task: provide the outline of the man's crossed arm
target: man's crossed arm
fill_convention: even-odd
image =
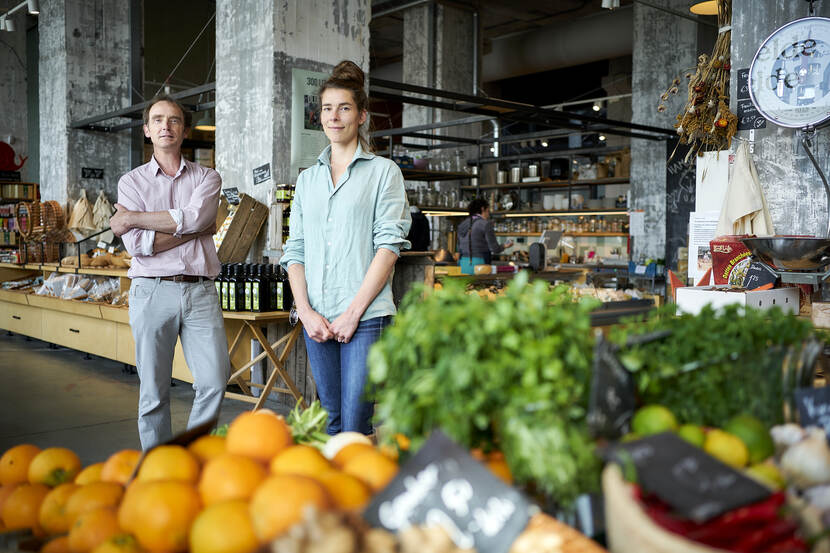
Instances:
[[[173,234],[177,228],[177,224],[168,211],[144,212],[129,210],[121,204],[115,203],[116,212],[110,220],[110,227],[114,234],[119,237],[131,230],[135,229],[150,230],[155,232],[152,250],[154,254],[172,249],[199,237],[215,234],[215,222],[207,228],[198,232],[177,236]]]

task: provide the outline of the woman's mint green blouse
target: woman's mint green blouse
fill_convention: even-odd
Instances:
[[[330,145],[321,153],[315,165],[306,169],[299,175],[291,209],[289,235],[280,264],[285,268],[298,263],[304,265],[309,300],[313,309],[330,321],[343,313],[354,298],[378,249],[385,248],[399,255],[401,250],[412,247],[406,239],[411,223],[411,219],[401,171],[393,161],[363,151],[359,144],[355,155],[335,187],[331,180]],[[393,301],[390,278],[360,320],[395,314],[396,310]]]

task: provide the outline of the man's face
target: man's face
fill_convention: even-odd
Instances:
[[[150,138],[155,148],[173,151],[179,151],[186,134],[185,122],[182,112],[177,105],[166,101],[162,101],[153,105],[149,112],[148,123],[144,125],[144,133],[146,137]]]

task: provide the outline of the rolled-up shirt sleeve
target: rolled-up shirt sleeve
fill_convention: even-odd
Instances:
[[[411,249],[411,243],[406,239],[411,225],[411,217],[402,174],[397,165],[390,165],[382,184],[375,207],[373,229],[373,240],[375,252],[381,248],[385,248],[400,256],[401,249]]]
[[[155,231],[143,229],[132,229],[121,236],[122,241],[126,250],[134,257],[149,256],[153,256],[153,247],[155,236]],[[124,176],[119,180],[118,189],[118,202],[130,211],[137,211],[142,212],[146,211],[144,202],[140,197],[135,188],[134,184],[130,178]]]
[[[284,246],[283,251],[283,255],[280,259],[279,263],[286,271],[292,264],[300,264],[305,265],[305,244],[303,228],[303,203],[302,199],[304,194],[305,188],[303,184],[303,177],[301,174],[296,185],[296,193],[292,202],[291,207],[289,230],[289,237]]]
[[[203,231],[215,223],[217,212],[221,187],[221,176],[214,170],[208,168],[202,181],[196,188],[187,205],[179,209],[175,208],[168,211],[177,225],[174,236],[180,237],[184,234],[191,234]]]

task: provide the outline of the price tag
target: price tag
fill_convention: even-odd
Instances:
[[[830,438],[830,387],[824,387],[822,388],[800,388],[795,390],[794,394],[799,413],[799,421],[802,427],[817,426],[824,429]]]
[[[633,415],[636,406],[634,385],[632,376],[621,364],[617,358],[615,347],[600,336],[597,340],[594,353],[593,369],[587,420],[592,432],[595,436],[611,439],[618,439],[625,431],[629,420]]]
[[[111,254],[115,253],[115,246],[109,246],[107,249],[107,251]]]
[[[403,465],[396,476],[385,489],[375,496],[362,515],[370,525],[396,532],[412,525],[440,525],[460,549],[474,548],[483,553],[506,553],[527,524],[530,515],[535,508],[515,489],[505,484],[440,431],[435,431],[414,457]]]
[[[745,275],[743,283],[743,287],[748,290],[753,290],[770,285],[774,286],[778,279],[778,276],[761,263],[757,262],[752,262]]]
[[[97,244],[97,248],[101,249],[105,249],[109,246],[108,245],[107,243],[103,241],[99,241]]]
[[[648,266],[642,265],[637,265],[635,269],[635,274],[642,275],[646,273],[647,267]]]
[[[271,180],[271,172],[270,163],[267,163],[253,169],[253,184],[258,185],[266,182]]]
[[[224,194],[229,204],[238,205],[240,201],[239,195],[238,188],[234,187],[232,188],[228,188],[222,189],[223,194]]]
[[[609,459],[618,462],[624,467],[633,465],[636,470],[638,482],[645,491],[654,493],[682,516],[697,522],[702,522],[739,507],[763,500],[771,494],[769,489],[682,439],[672,432],[666,432],[617,446],[610,451]]]

